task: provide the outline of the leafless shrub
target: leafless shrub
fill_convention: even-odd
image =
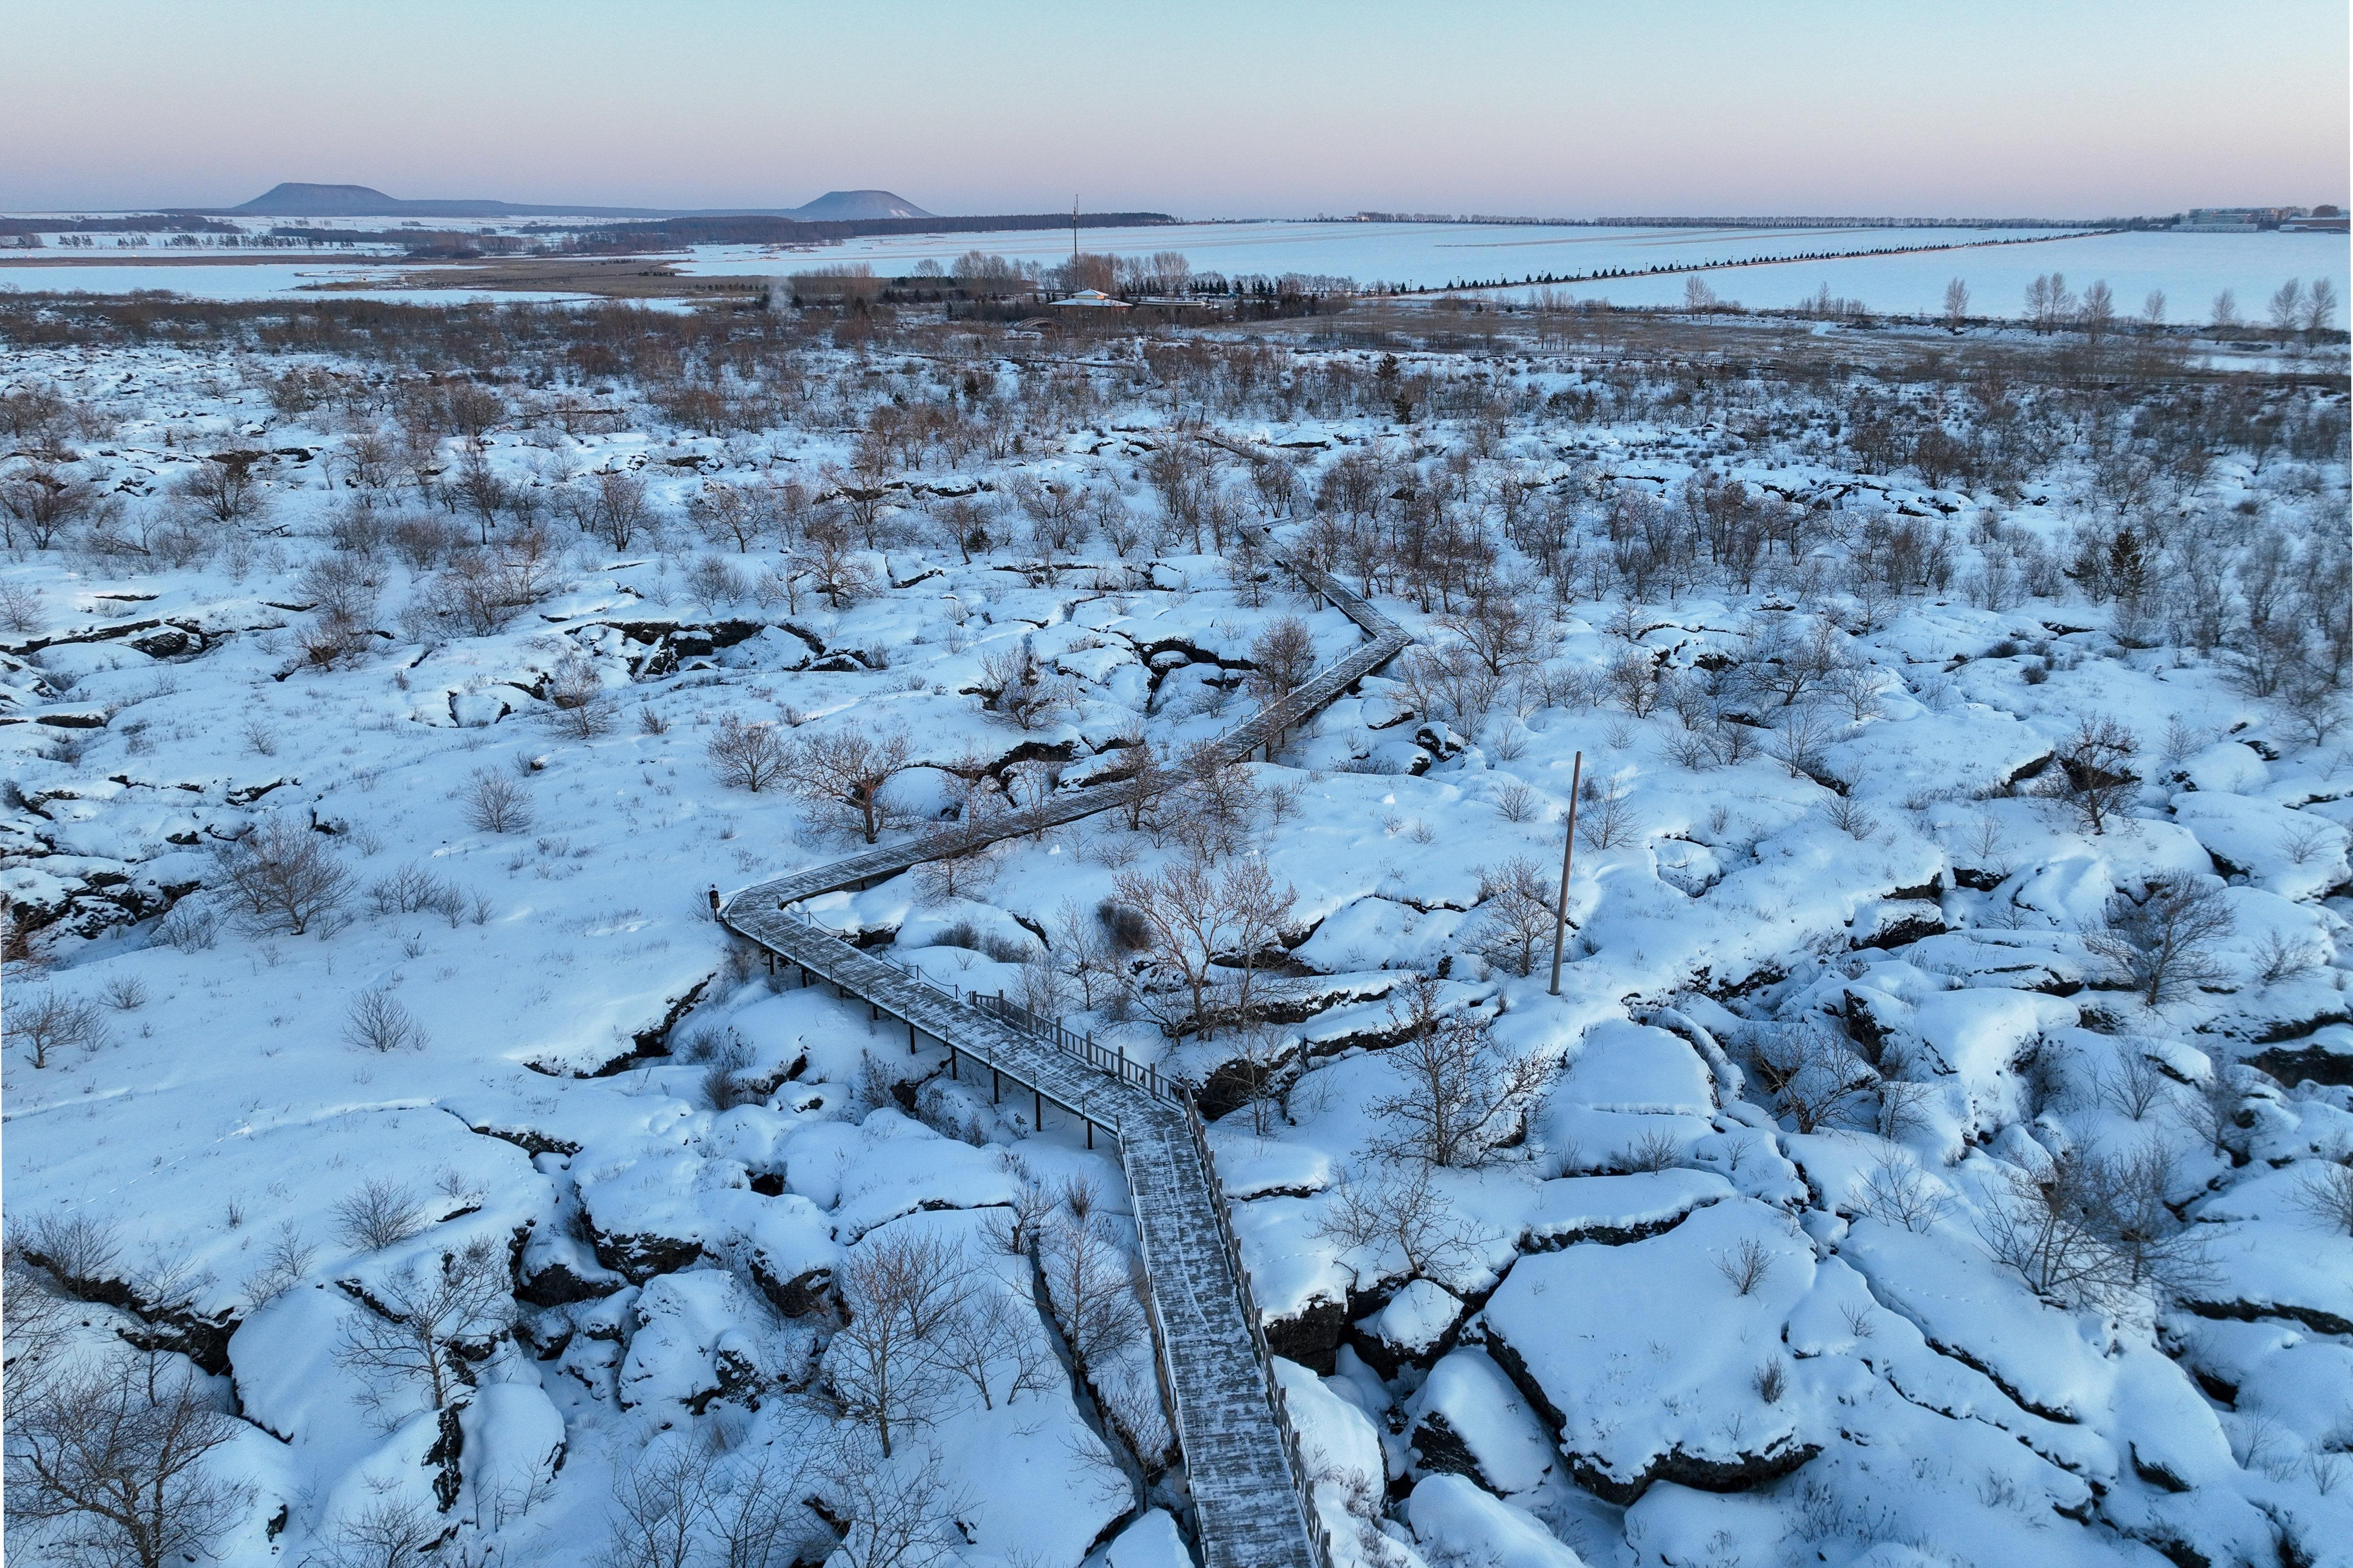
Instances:
[[[1048,1226],[1040,1239],[1039,1263],[1047,1281],[1049,1298],[1061,1317],[1067,1338],[1083,1376],[1086,1368],[1109,1362],[1144,1335],[1146,1325],[1140,1289],[1140,1267],[1118,1242],[1105,1215],[1093,1215]]]
[[[2333,1161],[2320,1163],[2304,1174],[2295,1198],[2299,1207],[2306,1214],[2337,1235],[2353,1236],[2353,1163]]]
[[[744,788],[754,793],[778,780],[788,754],[786,743],[773,724],[763,722],[746,724],[732,712],[722,717],[718,728],[706,746],[706,755],[716,776],[724,786]]]
[[[1785,767],[1792,777],[1820,777],[1827,773],[1826,750],[1836,737],[1836,727],[1820,709],[1810,704],[1782,710],[1767,748],[1767,753]]]
[[[1787,1388],[1787,1364],[1776,1356],[1759,1368],[1753,1380],[1753,1385],[1760,1399],[1768,1405],[1778,1404]]]
[[[990,1410],[1001,1401],[1009,1404],[1022,1393],[1040,1394],[1055,1384],[1055,1369],[1033,1312],[989,1279],[980,1279],[965,1295],[959,1310],[942,1322],[932,1352],[937,1366],[967,1381]]]
[[[1622,781],[1613,775],[1607,778],[1589,773],[1581,787],[1577,840],[1590,850],[1606,850],[1631,842],[1637,836],[1638,830]]]
[[[1936,1096],[1936,1090],[1930,1085],[1888,1076],[1878,1083],[1879,1103],[1873,1129],[1881,1137],[1898,1142],[1929,1126],[1929,1110]]]
[[[533,814],[528,794],[517,780],[494,769],[476,769],[463,790],[461,810],[467,824],[478,831],[500,834],[523,832],[533,825]]]
[[[63,994],[49,986],[12,998],[5,1011],[5,1027],[10,1042],[24,1050],[27,1060],[34,1068],[47,1068],[53,1054],[75,1048],[96,1050],[106,1045],[111,1037],[97,1002]]]
[[[836,1445],[823,1489],[837,1517],[847,1523],[835,1550],[842,1568],[934,1568],[953,1562],[966,1541],[955,1521],[972,1513],[973,1499],[946,1483],[935,1454],[891,1464],[876,1463],[855,1437]]]
[[[382,1251],[418,1235],[425,1227],[420,1201],[411,1189],[389,1178],[372,1178],[329,1210],[344,1241],[365,1251]]]
[[[1790,1118],[1800,1133],[1812,1133],[1874,1082],[1874,1074],[1817,1015],[1809,1015],[1788,1026],[1760,1029],[1753,1038],[1753,1060],[1764,1086],[1773,1094],[1778,1110]]]
[[[184,953],[192,953],[211,949],[217,941],[219,919],[212,910],[200,902],[184,900],[174,905],[157,924],[157,935],[175,950]]]
[[[596,670],[582,659],[568,658],[560,662],[544,684],[545,699],[549,704],[548,721],[558,731],[577,740],[591,740],[610,731],[613,722],[612,704]]]
[[[1744,1237],[1734,1251],[1716,1259],[1716,1268],[1740,1296],[1746,1297],[1753,1293],[1771,1273],[1775,1260],[1772,1251],[1756,1237]]]
[[[1515,782],[1505,784],[1497,790],[1494,797],[1497,812],[1506,822],[1522,823],[1535,820],[1542,812],[1542,799],[1525,784]]]
[[[121,1246],[114,1221],[82,1211],[61,1210],[40,1215],[26,1226],[20,1239],[25,1255],[49,1271],[69,1292],[78,1296],[115,1278]]]
[[[2108,820],[2125,811],[2135,796],[2141,783],[2129,765],[2138,748],[2133,733],[2109,717],[2087,717],[2057,750],[2058,769],[2051,775],[2052,790],[2078,815],[2091,833],[2102,834]]]
[[[263,1267],[249,1280],[247,1292],[257,1308],[300,1284],[318,1253],[316,1245],[305,1239],[299,1229],[291,1221],[282,1224],[263,1254]]]
[[[379,1052],[423,1048],[426,1042],[423,1031],[408,1010],[388,989],[377,988],[361,993],[353,1003],[343,1031],[345,1040],[355,1047]]]
[[[759,1096],[743,1076],[755,1061],[752,1048],[731,1032],[726,1043],[709,1052],[702,1085],[707,1100],[713,1111],[723,1111],[740,1105],[757,1102]]]
[[[35,634],[42,630],[47,623],[47,605],[41,593],[26,584],[11,581],[0,581],[0,628],[21,634]]]
[[[2085,947],[2116,964],[2146,1004],[2155,1008],[2186,994],[2195,987],[2221,980],[2225,974],[2211,946],[2234,930],[2236,921],[2220,888],[2208,879],[2183,874],[2165,874],[2150,878],[2137,899],[2121,891],[2108,901],[2105,928],[2085,935]]]
[[[1832,827],[1857,840],[1866,840],[1878,831],[1881,824],[1860,802],[1849,796],[1835,796],[1824,808],[1824,816]]]
[[[2105,1100],[2121,1113],[2136,1121],[2146,1120],[2150,1110],[2163,1106],[2169,1099],[2168,1080],[2153,1060],[2143,1051],[2126,1043],[2120,1047],[2116,1064],[2103,1079],[2101,1089]]]
[[[216,853],[215,863],[227,889],[242,904],[252,928],[260,932],[302,935],[341,909],[352,891],[352,879],[327,847],[324,837],[285,816],[275,816],[261,824],[232,845]]]
[[[1682,1147],[1671,1132],[1662,1130],[1654,1130],[1644,1133],[1614,1159],[1613,1163],[1621,1170],[1635,1173],[1658,1173],[1672,1168],[1680,1163]]]
[[[2274,928],[2266,931],[2254,948],[2255,973],[2264,984],[2272,984],[2321,969],[2326,958],[2313,942]]]
[[[1928,1230],[1949,1212],[1952,1202],[1943,1187],[1908,1158],[1890,1154],[1869,1172],[1854,1205],[1859,1214],[1918,1233]]]
[[[982,655],[980,681],[989,710],[1024,731],[1042,728],[1055,722],[1076,700],[1071,682],[1037,659],[1027,640],[993,648]]]
[[[2013,1269],[2036,1293],[2073,1307],[2115,1306],[2128,1298],[2150,1277],[2161,1278],[2197,1262],[2196,1240],[2162,1207],[2165,1156],[2115,1162],[2070,1151],[2055,1156],[2038,1173],[2011,1167],[2002,1187],[1978,1214],[1978,1232],[1995,1260]]]

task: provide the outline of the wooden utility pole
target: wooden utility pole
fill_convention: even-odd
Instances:
[[[1556,921],[1551,969],[1549,994],[1556,996],[1560,994],[1560,977],[1565,942],[1567,899],[1571,873],[1578,798],[1581,788],[1581,753],[1580,750],[1574,756],[1571,801],[1567,818],[1561,876],[1556,902]]]

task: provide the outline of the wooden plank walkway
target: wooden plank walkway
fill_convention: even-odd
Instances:
[[[817,894],[869,884],[925,862],[1123,805],[1178,782],[1165,777],[1123,780],[1060,793],[1040,805],[871,849],[741,889],[722,909],[723,923],[807,974],[822,977],[918,1031],[1034,1094],[1116,1137],[1133,1198],[1150,1297],[1150,1317],[1187,1467],[1205,1568],[1329,1568],[1330,1548],[1283,1401],[1200,1118],[1187,1088],[1005,1001],[942,988],[909,968],[841,941],[793,906]],[[1277,740],[1396,655],[1412,639],[1364,599],[1315,567],[1276,557],[1369,634],[1367,641],[1217,739],[1221,754],[1240,761]]]

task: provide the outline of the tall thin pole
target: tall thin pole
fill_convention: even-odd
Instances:
[[[1567,900],[1571,872],[1578,797],[1581,788],[1581,753],[1580,750],[1574,756],[1571,801],[1567,818],[1561,876],[1557,896],[1556,934],[1552,961],[1549,994],[1557,996],[1560,993],[1560,976],[1565,942]]]
[[[1080,206],[1078,195],[1074,194],[1073,204],[1073,241],[1072,260],[1074,265],[1078,261],[1079,252]]]

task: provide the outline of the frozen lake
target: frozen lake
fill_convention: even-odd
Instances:
[[[407,268],[375,261],[347,265],[269,263],[144,265],[130,263],[62,267],[0,263],[0,291],[63,292],[120,296],[137,291],[167,291],[197,300],[225,301],[301,296],[332,284],[357,285],[332,289],[334,297],[403,300],[428,303],[487,300],[512,302],[583,299],[582,295],[468,289],[438,289],[424,293],[400,280]]]
[[[1720,298],[1760,309],[1792,307],[1825,287],[1877,312],[1928,313],[1940,309],[1946,281],[1957,276],[1969,283],[1973,314],[2019,316],[2031,278],[2058,270],[2078,289],[2105,278],[2123,311],[2137,311],[2150,289],[2163,289],[2173,321],[2204,321],[2219,290],[2233,289],[2242,316],[2261,320],[2263,300],[2286,279],[2336,278],[2341,299],[2353,293],[2353,248],[2344,235],[2122,233],[2013,242],[2035,231],[1946,228],[1606,228],[1505,225],[1250,223],[1083,230],[1087,251],[1135,257],[1170,249],[1187,255],[1196,270],[1236,275],[1304,272],[1414,288],[1534,276],[1590,279],[1559,285],[1571,294],[1631,307],[1681,303],[1687,274],[1591,276],[1754,258],[1762,265],[1710,268],[1704,278]],[[342,291],[366,298],[419,298],[396,281],[407,268],[378,259],[349,262],[152,266],[129,262],[64,268],[0,263],[0,289],[121,294],[143,288],[216,300],[282,297],[336,282],[375,284]],[[1050,265],[1070,254],[1068,230],[875,237],[813,248],[700,246],[675,263],[685,273],[703,275],[779,275],[854,261],[896,276],[928,259],[947,266],[968,249]],[[435,289],[424,299],[564,300],[571,295]],[[1938,247],[1905,255],[1858,255],[1873,249]]]

